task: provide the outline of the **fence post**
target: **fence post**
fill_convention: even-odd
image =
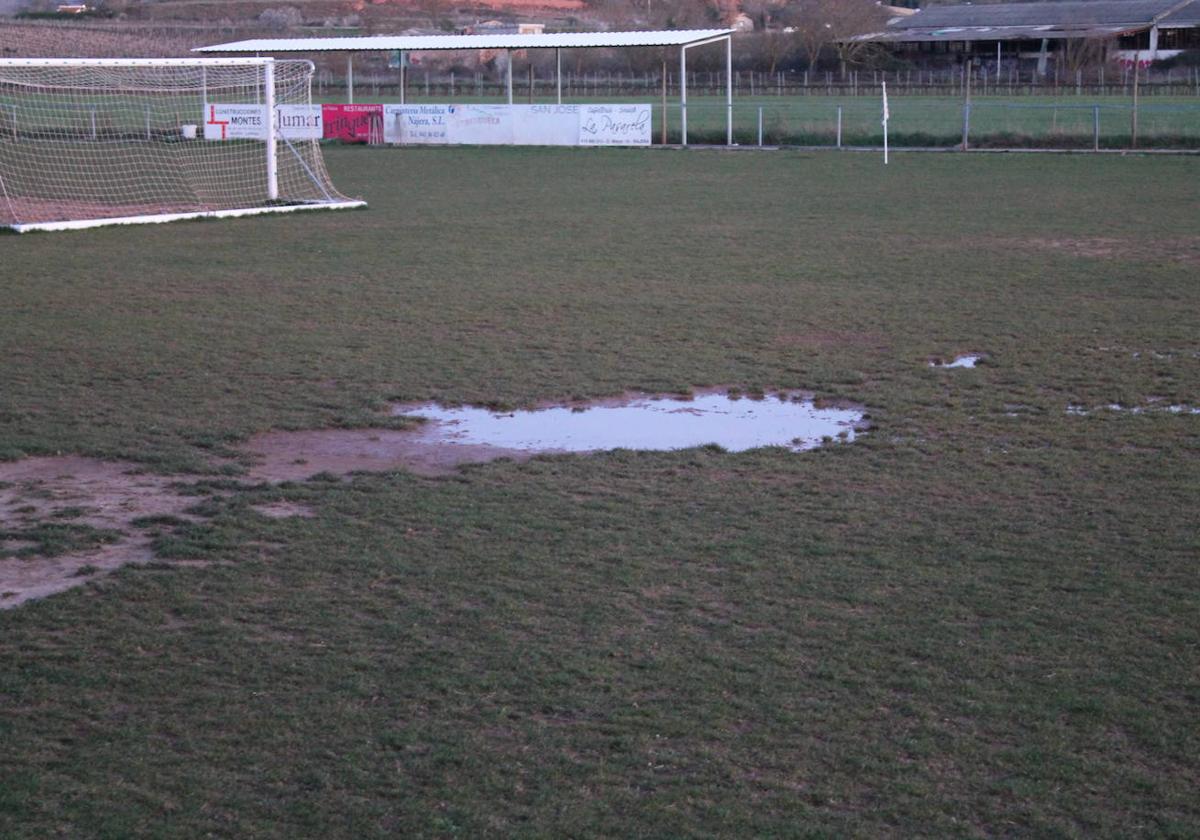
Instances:
[[[760,148],[763,144],[763,109],[761,106],[758,108],[757,125],[758,145]]]
[[[840,104],[837,108],[836,133],[836,147],[841,150],[842,147],[843,108]]]
[[[1093,151],[1099,151],[1100,114],[1100,110],[1099,105],[1093,105]]]
[[[662,61],[661,112],[661,145],[665,146],[668,141],[667,105],[668,77],[666,57]]]
[[[969,131],[971,103],[968,101],[963,103],[962,138],[962,142],[961,146],[963,151],[969,150]]]
[[[1135,50],[1134,69],[1132,88],[1131,133],[1130,147],[1136,150],[1138,139],[1138,102],[1139,72],[1140,64]]]

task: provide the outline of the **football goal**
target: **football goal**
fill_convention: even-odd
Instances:
[[[316,208],[350,208],[365,204],[342,196],[333,186],[322,159],[320,107],[311,102],[312,63],[304,61],[257,58],[180,59],[0,59],[0,224],[18,231],[53,230],[215,216],[235,216]]]

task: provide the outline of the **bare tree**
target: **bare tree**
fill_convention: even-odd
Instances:
[[[850,41],[852,37],[881,29],[887,21],[887,12],[873,0],[801,0],[792,12],[796,39],[806,54],[810,71],[815,70],[822,51],[831,46],[836,49],[843,64],[855,61],[865,51],[866,45],[862,42]]]
[[[742,5],[743,12],[751,17],[755,25],[754,34],[743,37],[757,53],[756,59],[759,67],[765,67],[768,73],[774,74],[781,63],[785,63],[796,49],[796,38],[794,32],[787,31],[793,22],[794,13],[798,6],[777,0],[745,0]]]
[[[1061,53],[1064,69],[1073,75],[1078,71],[1103,64],[1107,60],[1110,44],[1110,40],[1103,38],[1076,38],[1064,40]]]

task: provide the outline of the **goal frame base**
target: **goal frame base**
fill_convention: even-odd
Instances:
[[[209,218],[227,218],[312,210],[341,210],[367,207],[367,203],[361,199],[335,202],[299,204],[163,214],[153,214],[133,216],[20,224],[7,225],[7,229],[20,233],[43,231],[56,231],[75,230],[117,225],[150,224]]]

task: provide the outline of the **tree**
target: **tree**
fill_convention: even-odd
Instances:
[[[1100,37],[1076,38],[1064,40],[1061,53],[1063,69],[1073,76],[1077,71],[1104,64],[1107,60],[1110,44],[1110,40]]]
[[[789,5],[778,0],[745,0],[742,5],[743,12],[750,16],[756,26],[752,35],[743,36],[743,40],[754,45],[758,67],[765,67],[768,74],[775,74],[780,64],[786,63],[796,49],[795,33],[790,31],[794,12],[799,7],[795,4]]]
[[[814,72],[821,54],[827,47],[836,47],[843,64],[853,62],[863,51],[865,44],[848,40],[854,36],[880,30],[885,25],[887,18],[887,12],[872,0],[801,0],[791,13],[796,40],[803,49],[809,62],[809,70]]]

